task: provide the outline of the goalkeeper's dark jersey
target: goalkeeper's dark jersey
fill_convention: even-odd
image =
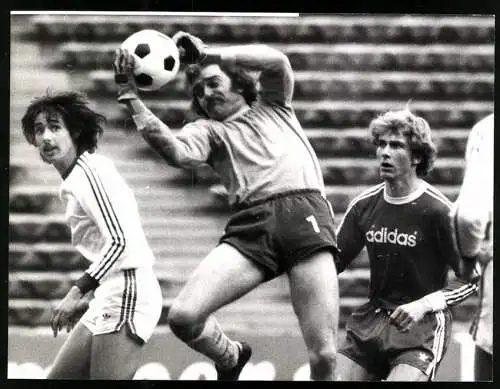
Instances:
[[[442,193],[421,179],[418,190],[402,198],[391,198],[385,192],[385,183],[380,184],[365,191],[351,202],[338,229],[338,246],[341,252],[336,261],[338,272],[342,271],[361,251],[366,246],[370,264],[370,300],[392,310],[397,306],[420,298],[427,294],[440,290],[444,293],[448,305],[454,305],[465,299],[477,289],[476,285],[458,282],[453,289],[447,286],[448,273],[451,267],[456,273],[459,260],[459,255],[453,242],[450,229],[449,214],[452,204]]]

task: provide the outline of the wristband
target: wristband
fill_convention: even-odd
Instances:
[[[80,290],[83,296],[84,295],[89,291],[94,290],[99,286],[99,282],[96,279],[91,276],[86,272],[75,282],[75,284]]]
[[[435,312],[443,310],[447,307],[447,305],[445,297],[442,292],[438,291],[433,293],[432,293],[423,297],[422,299],[423,303],[427,305],[432,311],[433,312]]]

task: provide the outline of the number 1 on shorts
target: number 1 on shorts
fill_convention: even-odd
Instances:
[[[311,215],[307,217],[306,220],[311,223],[315,232],[318,233],[320,232],[318,224],[314,216],[315,215]]]

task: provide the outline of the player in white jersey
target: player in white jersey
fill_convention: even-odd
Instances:
[[[176,134],[150,111],[138,97],[133,77],[134,57],[125,51],[118,50],[114,61],[115,77],[119,87],[118,101],[128,107],[139,130],[147,142],[172,166],[186,168],[208,164],[217,172],[229,193],[229,202],[234,211],[218,244],[199,265],[171,306],[168,319],[172,331],[190,347],[215,361],[219,380],[236,380],[251,354],[250,345],[229,339],[220,328],[212,313],[244,295],[262,283],[284,273],[288,276],[292,302],[307,347],[312,380],[333,380],[336,360],[336,344],[338,313],[338,285],[333,258],[336,248],[333,213],[325,195],[324,183],[318,160],[291,106],[293,91],[293,72],[288,59],[283,53],[266,45],[259,44],[225,47],[206,47],[200,39],[184,32],[179,32],[172,37],[179,47],[182,62],[191,65],[186,68],[187,83],[191,90],[193,108],[201,118],[187,124]],[[258,92],[255,81],[248,71],[260,71]]]
[[[143,354],[144,346],[151,336],[159,320],[162,308],[162,293],[157,279],[153,271],[154,257],[143,231],[134,194],[109,158],[95,153],[99,137],[102,133],[105,117],[93,110],[85,96],[74,92],[61,92],[38,98],[29,105],[22,119],[23,132],[28,142],[37,148],[43,160],[56,168],[63,180],[60,189],[60,196],[65,206],[65,216],[71,231],[72,244],[91,264],[54,310],[51,321],[51,326],[55,337],[63,329],[72,330],[59,352],[48,375],[48,379],[132,379]]]
[[[494,114],[490,114],[474,125],[468,137],[465,156],[466,164],[462,185],[452,213],[452,224],[456,235],[457,245],[465,261],[471,263],[476,262],[481,265],[480,297],[476,315],[471,326],[471,333],[476,344],[475,355],[475,381],[491,381],[493,377],[493,257],[493,227],[494,137]]]
[[[423,180],[432,167],[436,153],[428,123],[408,110],[386,112],[371,122],[370,129],[376,149],[382,183],[365,191],[351,202],[337,231],[340,253],[336,258],[337,271],[341,273],[365,246],[367,251],[370,267],[370,282],[369,301],[354,311],[346,326],[346,340],[339,350],[338,363],[339,379],[350,381],[380,380],[395,381],[423,381],[432,380],[450,341],[452,316],[449,307],[459,303],[477,290],[477,284],[458,279],[447,281],[449,269],[453,269],[457,276],[461,276],[460,256],[454,243],[449,218],[452,203],[438,190]]]

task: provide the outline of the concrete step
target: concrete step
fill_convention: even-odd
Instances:
[[[12,213],[9,218],[9,222],[10,238],[11,242],[23,243],[21,242],[32,243],[43,242],[62,243],[70,240],[70,232],[65,221],[65,216],[62,214],[23,214]],[[156,241],[164,244],[181,245],[203,245],[208,246],[217,244],[217,238],[222,235],[223,229],[211,229],[197,228],[195,233],[186,233],[190,230],[189,225],[182,228],[167,228],[166,224],[160,223],[152,224],[148,222],[148,218],[145,218],[144,229],[148,239],[152,244]]]
[[[423,46],[408,44],[398,44],[342,43],[334,45],[330,42],[306,44],[302,43],[291,42],[272,44],[273,47],[285,53],[289,57],[293,70],[348,71],[370,72],[383,71],[417,71],[426,72],[430,71],[451,72],[494,72],[494,44],[463,45],[434,43]],[[61,43],[57,50],[62,54],[58,57],[47,58],[47,62],[58,68],[69,70],[89,70],[108,69],[114,58],[114,52],[119,43],[115,42],[103,42],[98,44],[92,43],[71,41],[66,43]],[[101,78],[96,75],[95,80],[103,79],[104,74]],[[228,46],[220,42],[219,47]]]
[[[39,242],[35,243],[17,242],[9,242],[9,271],[46,271],[49,269],[57,269],[60,271],[84,271],[89,265],[89,261],[82,257],[68,241],[60,242]],[[191,248],[191,252],[184,253],[183,246],[177,245],[166,245],[164,241],[156,247],[151,244],[156,260],[154,267],[160,271],[165,272],[172,272],[182,274],[186,274],[196,266],[209,251],[211,247],[203,247],[199,245],[191,246],[186,247]]]
[[[416,100],[423,99],[461,101],[465,99],[470,100],[493,100],[494,77],[493,73],[462,72],[458,73],[453,72],[444,73],[441,69],[437,72],[380,72],[360,72],[345,69],[348,71],[298,71],[294,73],[295,80],[294,99],[317,100],[333,98],[338,99],[342,98],[355,100],[370,99],[387,100],[412,98]],[[116,85],[113,79],[113,71],[90,71],[87,92],[93,96],[107,96],[114,97],[116,93]],[[184,76],[181,72],[174,81],[161,90],[148,95],[161,97],[165,99],[186,98],[188,88]]]
[[[409,100],[396,100],[386,101],[372,100],[358,101],[334,100],[313,101],[295,100],[293,104],[297,117],[303,127],[329,128],[331,127],[340,128],[367,127],[372,119],[388,110],[403,109]],[[492,112],[495,104],[491,101],[463,101],[459,102],[443,101],[420,100],[411,102],[410,108],[413,112],[424,117],[429,123],[432,128],[470,128],[478,121]],[[159,118],[173,128],[179,128],[189,117],[189,100],[168,100],[168,105],[165,100],[153,99],[145,99],[147,105]],[[111,110],[114,114],[109,114],[109,122],[128,130],[135,130],[135,124],[124,124],[129,115],[125,110],[119,111]],[[103,103],[102,107],[106,112],[106,108]]]
[[[281,17],[274,17],[177,16],[115,15],[111,18],[105,15],[42,15],[33,17],[30,21],[32,28],[29,32],[42,41],[61,41],[70,39],[80,41],[104,42],[109,41],[121,42],[132,33],[144,28],[152,28],[171,36],[177,31],[184,30],[202,38],[206,43],[223,42],[288,42],[290,38],[304,43],[325,41],[333,43],[346,42],[394,43],[405,42],[416,44],[425,44],[439,42],[466,44],[491,43],[494,38],[494,18],[490,16],[459,16],[367,15],[362,17],[350,15],[303,15],[299,18]]]

